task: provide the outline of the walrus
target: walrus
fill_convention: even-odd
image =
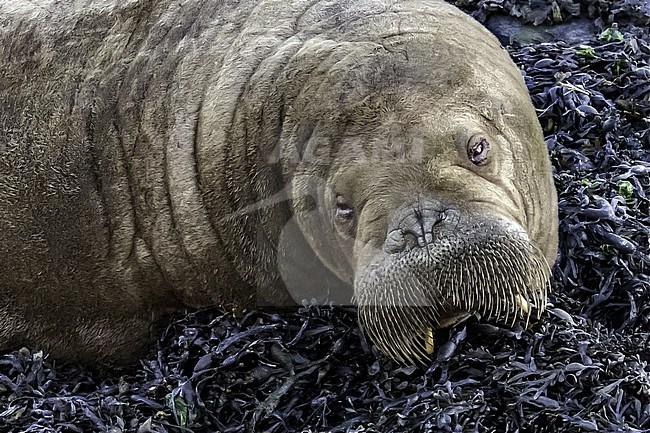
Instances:
[[[160,323],[170,312],[211,305],[284,306],[307,300],[356,304],[360,323],[380,350],[398,361],[409,362],[428,356],[431,331],[475,314],[508,324],[544,310],[557,244],[557,202],[546,145],[522,75],[495,37],[465,13],[438,0],[142,0],[62,1],[1,2],[0,8],[0,349],[37,344],[59,359],[93,363],[128,363],[145,352]]]

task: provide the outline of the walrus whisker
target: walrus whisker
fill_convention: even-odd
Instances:
[[[373,293],[373,306],[362,307],[359,313],[360,321],[378,347],[393,358],[410,362],[419,361],[427,355],[426,346],[421,338],[417,340],[416,336],[422,336],[425,329],[430,326],[427,320],[436,315],[428,307],[419,305],[422,297],[413,294],[414,287],[404,287],[400,285],[400,289],[386,293]],[[385,308],[386,300],[380,298],[385,295],[390,302],[401,307]],[[380,329],[386,331],[390,332],[380,332]],[[376,327],[379,323],[382,327]],[[375,299],[379,295],[380,299]]]
[[[369,307],[360,312],[360,318],[367,326],[364,328],[382,351],[388,354],[393,358],[399,361],[415,362],[425,358],[426,352],[421,345],[414,337],[420,333],[412,326],[405,328],[401,326],[405,318],[407,323],[414,323],[410,320],[418,316],[413,316],[409,309],[405,309],[406,313],[404,317],[395,315],[394,309],[384,309]],[[379,314],[370,314],[370,321],[365,321],[364,318],[369,311],[373,311]],[[382,333],[376,324],[382,324],[381,330],[390,332]],[[385,338],[386,335],[390,335],[390,338]]]
[[[452,275],[459,275],[460,281],[453,280],[453,287],[451,291],[452,297],[452,302],[454,305],[458,305],[461,298],[459,291],[459,287],[462,287],[463,283],[462,278],[462,272],[458,272],[458,263],[454,261],[452,269]],[[466,301],[466,298],[462,299]],[[466,307],[465,305],[460,307]]]
[[[472,269],[474,278],[478,283],[476,299],[478,305],[484,305],[485,301],[487,289],[485,285],[486,276],[485,274],[485,270],[483,266],[474,266]],[[472,252],[475,258],[475,260],[479,261],[479,251],[473,247],[473,251]]]
[[[504,302],[508,299],[508,294],[511,301],[513,300],[512,294],[512,290],[508,290],[506,286],[506,281],[497,278],[501,292],[498,298]],[[498,310],[497,316],[494,320],[499,321],[507,322],[508,320],[507,314],[512,308],[505,308],[505,306],[501,306]],[[519,270],[517,266],[513,266],[514,272],[514,278],[510,281],[514,281],[514,286],[520,286],[519,276],[521,271]],[[506,263],[510,262],[510,257],[500,257],[500,259]],[[501,316],[502,312],[505,312],[505,316],[502,320]],[[513,305],[512,303],[505,305]]]
[[[532,256],[537,262],[537,266],[535,269],[537,281],[544,281],[539,291],[534,292],[535,298],[535,307],[537,311],[537,319],[540,319],[543,312],[546,308],[546,302],[550,288],[550,278],[551,270],[547,260],[538,248],[536,254]]]

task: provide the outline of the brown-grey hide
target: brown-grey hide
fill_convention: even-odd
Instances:
[[[355,284],[365,290],[392,291],[368,286],[368,272],[388,273],[397,286],[411,275],[411,268],[392,274],[393,262],[381,269],[378,261],[395,260],[388,235],[416,209],[459,216],[456,228],[491,242],[491,230],[516,231],[525,251],[554,262],[557,242],[556,200],[544,141],[520,73],[493,36],[468,16],[438,0],[391,0],[13,0],[0,3],[0,349],[31,343],[48,348],[55,356],[89,362],[126,362],[143,353],[162,317],[181,308],[211,305],[286,305],[303,298],[349,302]],[[481,167],[468,161],[466,141],[477,134],[490,140],[491,163]],[[440,259],[416,278],[440,279]],[[455,236],[453,251],[467,252]],[[453,308],[472,308],[460,301]]]

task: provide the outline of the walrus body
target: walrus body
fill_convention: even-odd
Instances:
[[[47,347],[55,356],[89,362],[126,362],[145,351],[153,327],[169,311],[214,304],[282,305],[312,297],[347,302],[354,296],[362,323],[382,349],[396,359],[409,360],[420,357],[422,334],[428,327],[445,326],[474,311],[502,319],[521,316],[516,305],[544,309],[549,264],[555,260],[557,236],[556,198],[544,142],[521,75],[495,38],[469,17],[443,2],[374,0],[210,0],[52,1],[0,2],[0,349],[28,343]]]

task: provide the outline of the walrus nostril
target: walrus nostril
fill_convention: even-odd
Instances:
[[[386,240],[384,244],[384,250],[389,253],[398,253],[403,251],[412,249],[417,243],[418,245],[417,237],[414,233],[408,232],[398,228],[393,230],[388,233]]]
[[[386,252],[392,253],[396,253],[401,251],[405,249],[406,243],[406,239],[402,230],[401,229],[397,229],[390,232],[389,233],[384,244],[384,248]]]

